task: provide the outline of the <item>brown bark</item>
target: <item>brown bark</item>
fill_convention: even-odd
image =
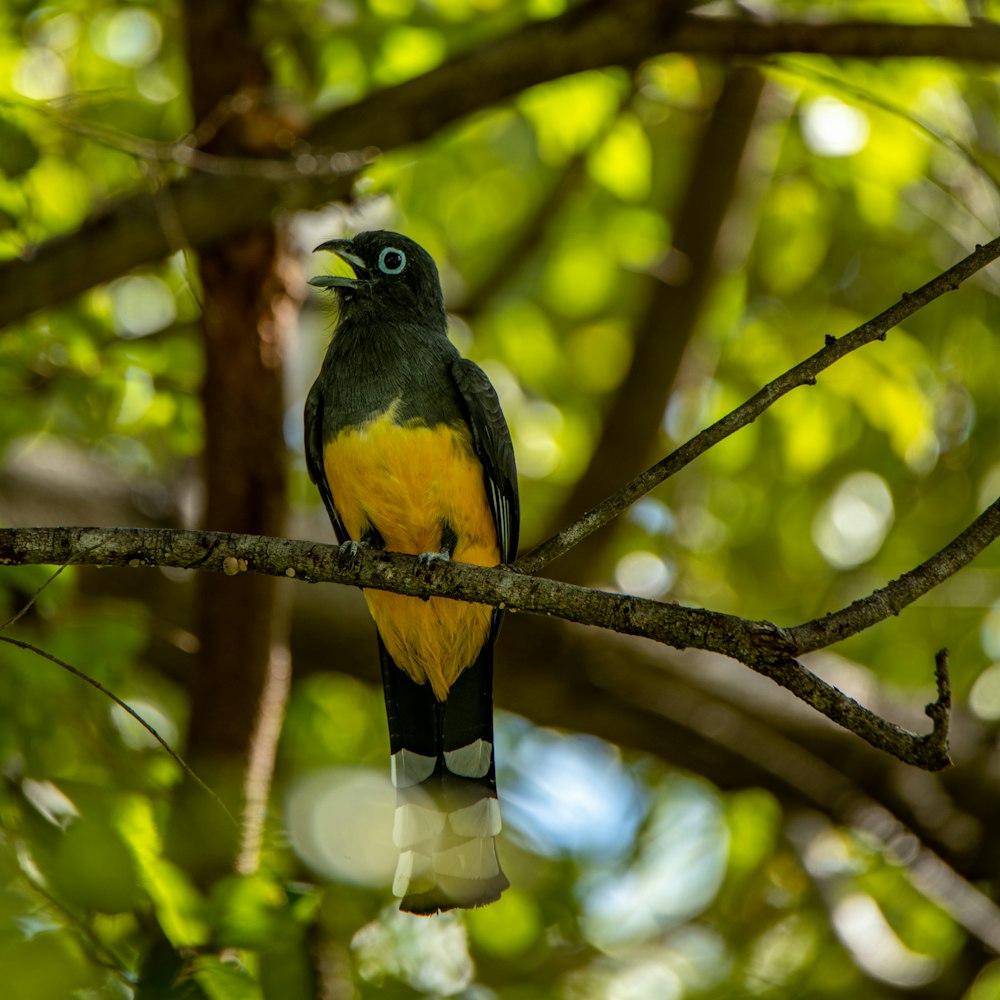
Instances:
[[[720,231],[735,190],[737,177],[764,83],[763,75],[755,68],[743,67],[729,71],[691,165],[688,185],[677,206],[669,276],[651,276],[649,301],[636,327],[632,363],[605,417],[600,438],[588,467],[555,518],[553,531],[565,525],[608,496],[608,485],[630,480],[650,461],[660,434],[662,417],[684,353],[696,329],[705,297],[711,283],[713,258]],[[591,536],[559,560],[555,570],[560,578],[584,583],[613,535],[606,529]]]
[[[199,268],[204,303],[202,319],[205,371],[203,386],[205,527],[280,536],[285,531],[287,474],[284,438],[283,350],[297,314],[295,261],[285,248],[282,229],[266,217],[240,234],[201,248]],[[196,790],[189,787],[179,798],[172,830],[173,848],[203,879],[211,879],[239,863],[241,870],[253,870],[261,832],[252,815],[269,784],[281,712],[287,687],[287,616],[277,580],[244,575],[223,581],[200,577],[197,584],[196,632],[200,641],[199,666],[192,676],[188,758],[227,800],[234,814],[245,808],[243,834],[218,823],[218,811],[210,816]],[[276,155],[273,135],[294,122],[268,100],[269,73],[250,23],[251,5],[218,0],[187,0],[184,11],[195,141],[206,153],[227,156]]]

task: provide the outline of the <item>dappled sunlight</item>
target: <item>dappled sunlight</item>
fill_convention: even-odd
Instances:
[[[1000,200],[996,2],[748,0],[687,9],[676,32],[660,0],[249,0],[248,4],[86,1],[12,4],[0,24],[0,518],[16,526],[148,525],[158,546],[181,523],[207,546],[160,569],[128,554],[100,571],[53,550],[60,575],[5,552],[0,588],[0,642],[0,989],[25,1000],[119,1000],[182,988],[215,1000],[456,996],[462,1000],[818,1000],[919,995],[922,1000],[994,1000],[999,995],[1000,549],[997,544],[900,613],[800,658],[849,715],[852,697],[886,723],[884,737],[925,747],[936,651],[950,649],[952,767],[932,773],[896,761],[742,665],[783,668],[791,626],[846,609],[934,556],[1000,497],[1000,271],[994,262],[915,312],[919,288],[998,235]],[[306,566],[281,566],[271,601],[249,593],[271,586],[251,557],[208,573],[208,529],[334,541],[305,457],[305,400],[338,319],[338,307],[306,283],[329,265],[309,255],[318,243],[372,229],[394,229],[424,246],[438,265],[452,343],[493,382],[512,435],[521,495],[521,556],[755,397],[769,404],[537,575],[502,574],[507,592],[602,603],[562,579],[615,591],[605,623],[635,633],[636,609],[706,623],[697,650],[557,618],[587,615],[538,597],[552,617],[532,616],[511,596],[496,647],[498,854],[511,886],[486,907],[427,918],[397,912],[388,730],[374,630],[356,588],[305,582]],[[283,721],[278,689],[260,712],[261,648],[286,642],[294,664]],[[208,795],[131,714],[30,648],[32,643],[123,697],[212,789]],[[833,363],[781,397],[771,383],[820,352]],[[363,401],[375,353],[342,388]],[[408,365],[430,407],[447,388]],[[907,318],[892,328],[865,325],[900,301]],[[316,544],[313,565],[349,562]],[[843,354],[858,327],[877,338]]]
[[[162,29],[159,21],[151,11],[136,5],[99,13],[89,26],[90,35],[96,50],[107,59],[126,67],[139,67],[150,61],[158,54],[162,40]]]
[[[646,496],[637,501],[629,510],[627,514],[628,519],[639,526],[650,535],[672,535],[676,528],[676,519],[670,508],[656,497]]]
[[[969,693],[969,707],[979,718],[992,722],[1000,721],[1000,662],[993,662],[978,676]]]
[[[386,769],[347,768],[343,767],[307,773],[293,783],[287,792],[284,813],[292,846],[309,867],[324,878],[381,888],[391,884],[398,856],[392,841],[394,794]]]
[[[669,591],[675,577],[676,571],[673,564],[652,552],[641,550],[633,550],[621,558],[616,565],[614,573],[615,583],[621,592],[647,598],[659,598]]]
[[[825,559],[832,565],[841,569],[853,567],[870,559],[878,552],[892,524],[894,513],[892,498],[888,486],[883,478],[871,472],[857,472],[847,477],[838,485],[830,499],[819,509],[813,524],[813,540]]]
[[[766,995],[771,993],[776,984],[789,982],[806,972],[815,961],[820,943],[817,928],[810,922],[797,915],[791,915],[767,928],[755,941],[749,956],[746,972],[747,987],[752,995]]]
[[[500,782],[504,804],[504,818],[509,829],[516,830],[534,850],[553,855],[569,852],[610,858],[629,851],[644,810],[642,790],[622,762],[619,750],[601,741],[585,736],[565,737],[512,720],[497,731],[497,757],[502,769]]]
[[[707,789],[691,781],[677,779],[665,784],[660,790],[637,843],[635,857],[604,872],[595,872],[583,880],[581,889],[586,913],[584,926],[590,938],[604,948],[644,940],[694,917],[711,903],[720,886],[726,870],[728,831],[719,799]]]
[[[66,96],[70,89],[70,80],[65,64],[57,53],[46,47],[35,47],[25,51],[19,58],[15,66],[13,84],[16,91],[25,97],[41,101],[54,100]]]
[[[983,652],[992,660],[1000,660],[1000,599],[993,602],[982,619],[979,629],[979,639]]]
[[[892,930],[874,899],[870,896],[859,893],[851,893],[834,903],[832,909],[833,926],[862,969],[873,977],[888,983],[908,988],[914,988],[932,981],[939,972],[939,963],[929,956],[919,954],[906,947]]]
[[[109,290],[113,304],[115,326],[123,338],[142,337],[163,329],[175,320],[177,313],[173,290],[156,275],[126,277],[111,283]]]
[[[849,156],[860,151],[867,143],[870,130],[868,119],[864,112],[833,97],[825,96],[812,101],[802,110],[802,124],[805,141],[811,151],[821,156]]]
[[[465,927],[460,917],[454,914],[444,914],[432,919],[421,919],[390,909],[382,912],[378,918],[358,930],[351,939],[351,947],[357,958],[359,974],[363,980],[379,984],[387,975],[408,982],[416,990],[439,996],[454,995],[468,986],[473,977],[474,967],[469,955]]]

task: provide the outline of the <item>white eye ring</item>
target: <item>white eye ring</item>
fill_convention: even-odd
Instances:
[[[380,253],[378,259],[378,267],[384,273],[390,275],[395,275],[400,273],[406,267],[406,257],[403,251],[393,247],[386,247]],[[390,257],[390,255],[395,255],[395,257]]]

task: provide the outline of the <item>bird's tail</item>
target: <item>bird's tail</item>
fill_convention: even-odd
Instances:
[[[458,677],[444,702],[438,702],[428,684],[417,684],[393,662],[380,639],[379,648],[390,736],[392,781],[398,793],[392,837],[400,855],[393,886],[394,895],[402,897],[400,910],[427,915],[448,909],[476,907],[495,901],[509,884],[499,864],[494,840],[501,827],[493,757],[492,682],[493,635],[475,662]]]

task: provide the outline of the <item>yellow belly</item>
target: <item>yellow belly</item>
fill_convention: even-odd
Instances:
[[[496,531],[485,490],[481,466],[473,453],[469,431],[463,428],[394,423],[391,410],[362,427],[341,431],[324,448],[324,466],[336,508],[351,539],[360,540],[371,525],[380,533],[387,550],[416,555],[440,550],[444,525],[449,525],[457,537],[453,560],[489,567],[500,563]],[[456,677],[475,661],[489,634],[492,610],[489,606],[438,598],[422,599],[367,589],[364,595],[383,641],[396,664],[418,683],[430,683],[436,697],[443,701]]]

